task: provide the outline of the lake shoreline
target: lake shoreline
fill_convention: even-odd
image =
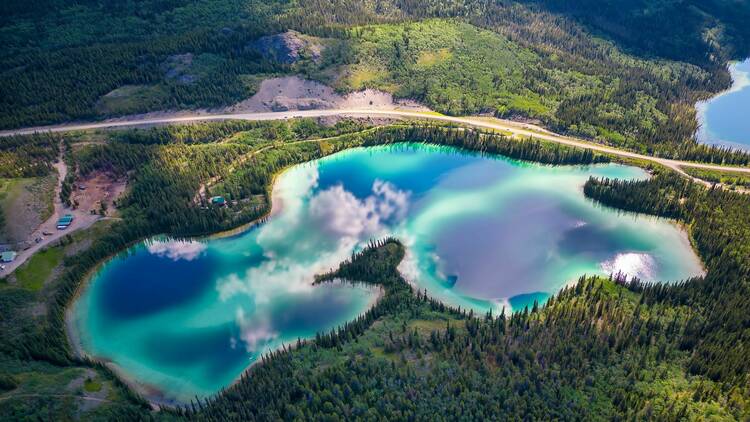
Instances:
[[[189,405],[191,401],[184,401],[177,399],[169,398],[167,392],[152,384],[140,382],[126,370],[116,363],[108,359],[86,353],[83,348],[75,323],[72,309],[67,309],[66,314],[66,331],[77,358],[87,359],[101,363],[108,367],[130,389],[148,402],[154,410],[160,410],[165,407],[173,409]],[[366,309],[358,314],[355,319],[372,309],[385,295],[385,290],[381,287],[371,287],[375,293],[370,301],[365,305]],[[260,364],[264,361],[259,357],[248,364],[225,389],[233,387],[256,365]],[[288,349],[296,349],[296,341],[291,341],[287,343],[282,343],[269,351],[274,352],[283,348]],[[349,283],[349,280],[340,280],[341,285]],[[310,342],[310,337],[302,340]]]
[[[158,410],[164,407],[175,408],[191,404],[178,399],[169,398],[167,392],[155,385],[138,381],[134,376],[112,360],[87,353],[84,348],[80,331],[76,325],[75,307],[82,294],[102,267],[121,253],[142,242],[162,235],[156,235],[134,241],[121,250],[107,257],[100,262],[86,274],[76,290],[73,297],[65,309],[65,322],[67,338],[75,357],[99,362],[105,365],[116,374],[118,378],[137,394],[149,402],[154,410]],[[198,241],[210,239],[220,239],[240,235],[262,224],[268,219],[281,212],[284,205],[283,198],[277,194],[277,180],[297,163],[285,167],[273,175],[271,183],[271,205],[265,213],[249,222],[240,225],[235,228],[204,235],[192,236],[184,238]],[[372,288],[376,295],[365,305],[365,309],[356,316],[358,317],[376,305],[381,300],[385,293],[382,287]],[[226,388],[236,385],[251,368],[262,361],[259,357],[244,368]],[[288,344],[282,343],[272,351],[276,351],[284,347],[296,347],[293,342]],[[341,280],[342,285],[348,281]]]
[[[81,334],[77,326],[74,309],[81,295],[104,265],[121,253],[142,242],[161,235],[157,235],[133,241],[121,250],[103,259],[83,277],[83,282],[79,284],[73,296],[65,310],[65,322],[67,338],[75,358],[88,359],[102,363],[114,372],[127,386],[146,400],[157,409],[162,406],[176,407],[190,403],[176,400],[168,399],[165,392],[155,386],[138,381],[117,364],[107,359],[87,353],[84,349],[81,338]],[[187,237],[186,239],[196,240],[225,238],[241,234],[263,223],[263,221],[281,211],[283,203],[279,195],[273,195],[277,178],[293,166],[287,166],[275,174],[272,179],[271,200],[271,205],[265,213],[249,222],[240,225],[235,228],[204,235]],[[243,371],[231,385],[235,384],[240,378],[255,362],[253,362]]]
[[[732,81],[732,85],[726,89],[707,99],[696,102],[695,107],[698,126],[695,135],[696,140],[701,144],[726,147],[743,150],[750,151],[750,133],[745,134],[742,141],[721,138],[726,137],[713,133],[709,124],[709,110],[712,105],[715,107],[726,97],[734,94],[738,94],[746,90],[750,89],[750,58],[742,60],[733,61],[728,64]]]
[[[103,363],[112,369],[131,389],[139,394],[157,408],[164,407],[173,407],[188,404],[179,400],[169,399],[164,391],[149,384],[139,382],[120,367],[113,362],[87,354],[83,349],[80,334],[76,326],[73,309],[81,294],[102,266],[122,251],[121,251],[103,260],[84,278],[84,282],[79,285],[74,298],[66,309],[66,320],[68,339],[78,355],[82,357],[86,357]],[[210,239],[234,236],[245,232],[264,222],[266,218],[276,215],[283,209],[283,198],[277,194],[277,179],[291,168],[304,163],[287,166],[272,177],[270,193],[271,204],[266,213],[250,222],[241,225],[236,228],[205,235],[189,237],[191,239]],[[235,385],[248,370],[262,359],[256,359],[243,370],[228,387]],[[380,288],[381,292],[366,306],[365,312],[377,303],[385,293]],[[690,235],[684,226],[678,225],[680,230],[685,238],[690,239]],[[697,253],[692,242],[688,242],[693,252]],[[142,239],[128,246],[126,250],[144,239]],[[289,346],[282,343],[275,349]],[[701,267],[705,269],[704,263],[699,259]],[[498,157],[506,157],[498,153]],[[352,149],[348,148],[344,151]]]

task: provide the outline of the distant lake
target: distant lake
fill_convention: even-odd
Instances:
[[[733,81],[732,87],[728,90],[707,101],[698,103],[698,116],[701,126],[698,133],[698,140],[704,143],[721,145],[750,150],[750,58],[745,61],[731,64],[730,69]]]
[[[186,400],[209,395],[226,386],[263,353],[343,324],[373,305],[377,291],[344,283],[312,287],[313,275],[333,268],[371,240],[394,234],[407,245],[407,254],[399,269],[410,282],[446,303],[480,311],[519,310],[540,303],[583,274],[607,274],[621,272],[647,280],[674,281],[701,274],[702,268],[685,234],[671,221],[612,210],[585,199],[581,187],[590,176],[633,179],[648,177],[642,169],[612,164],[588,166],[546,166],[459,152],[451,148],[413,144],[352,149],[286,170],[278,179],[273,189],[275,213],[266,223],[233,237],[199,240],[149,239],[103,264],[73,307],[73,324],[84,352],[110,362],[143,388],[161,391],[167,399]]]

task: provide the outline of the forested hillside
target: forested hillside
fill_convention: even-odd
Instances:
[[[148,1],[126,2],[92,1],[7,2],[2,5],[0,40],[4,46],[0,55],[0,127],[10,127],[78,119],[93,119],[99,117],[98,107],[103,96],[118,88],[137,91],[137,104],[126,104],[127,113],[149,110],[193,108],[237,101],[252,94],[238,76],[273,71],[276,67],[261,60],[258,54],[243,49],[246,44],[275,27],[268,20],[274,13],[273,3],[235,0],[209,1],[183,1]],[[187,72],[191,78],[181,78],[180,63],[170,63],[170,57],[191,52],[195,63]]]
[[[117,205],[124,221],[113,221],[96,233],[71,236],[54,248],[72,251],[63,261],[54,280],[36,290],[0,281],[0,335],[0,418],[4,420],[85,418],[234,420],[307,419],[315,417],[376,419],[409,417],[495,419],[524,415],[539,419],[585,419],[742,420],[750,416],[750,392],[747,387],[747,325],[750,223],[746,217],[750,196],[718,190],[708,190],[662,169],[649,181],[629,182],[590,179],[584,194],[608,206],[676,218],[686,224],[708,271],[706,276],[671,285],[583,277],[542,306],[536,305],[515,314],[485,316],[447,307],[410,287],[394,269],[404,254],[397,238],[377,242],[332,273],[318,276],[318,283],[338,277],[385,288],[385,297],[361,318],[308,341],[267,355],[236,384],[212,398],[181,408],[154,412],[103,366],[74,358],[65,330],[64,310],[93,267],[133,242],[156,233],[183,234],[208,233],[248,222],[266,213],[271,175],[288,165],[320,157],[348,147],[418,140],[552,164],[596,163],[609,160],[607,156],[533,140],[521,141],[459,128],[397,124],[376,129],[358,121],[342,121],[330,127],[304,120],[289,122],[229,122],[97,133],[99,142],[75,146],[76,136],[67,137],[76,171],[83,175],[94,170],[127,175],[130,181],[127,195]],[[196,194],[203,182],[219,177],[208,189],[231,199],[227,208],[209,208]],[[91,408],[79,406],[79,397],[96,388],[109,390],[108,401]],[[70,387],[77,378],[88,387],[80,392]]]
[[[576,1],[552,0],[531,0],[526,3],[536,4],[552,12],[559,12],[575,18],[596,32],[605,34],[631,49],[647,55],[664,57],[699,64],[714,60],[718,63],[731,57],[748,55],[750,48],[750,29],[747,24],[750,14],[747,2],[720,0],[701,1],[697,0],[663,1],[630,0],[624,1],[607,0],[601,1],[588,0]]]
[[[118,2],[57,0],[42,2],[5,2],[0,25],[0,127],[6,128],[162,110],[176,110],[229,105],[253,95],[261,79],[276,74],[298,74],[330,84],[342,92],[373,87],[420,101],[439,111],[452,114],[489,113],[504,117],[535,119],[552,128],[627,148],[664,155],[676,155],[692,144],[697,125],[693,103],[728,86],[727,60],[750,54],[749,4],[719,0],[709,2],[640,0],[593,2],[464,0],[449,2],[407,0],[353,1],[319,1],[191,0]],[[317,37],[322,57],[289,64],[264,55],[257,47],[257,38],[291,29]]]

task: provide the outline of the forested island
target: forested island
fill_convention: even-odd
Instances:
[[[125,193],[98,206],[115,212],[45,248],[24,266],[0,280],[0,420],[369,420],[382,419],[747,420],[750,416],[748,337],[750,298],[750,199],[747,175],[695,169],[686,172],[701,179],[733,186],[705,187],[666,167],[544,141],[454,125],[390,120],[334,118],[260,122],[235,121],[0,137],[0,181],[9,186],[55,178],[58,157],[65,161],[70,175],[62,182],[61,201],[72,206],[83,179],[127,180]],[[696,143],[695,102],[730,86],[727,62],[750,54],[750,5],[744,2],[712,1],[417,1],[317,1],[192,0],[119,2],[50,0],[30,2],[12,0],[0,6],[0,129],[164,111],[222,108],[248,99],[269,76],[296,75],[331,86],[340,94],[374,88],[451,115],[480,114],[537,123],[557,131],[648,155],[719,164],[748,165],[748,153]],[[315,276],[316,283],[359,283],[384,292],[369,311],[334,330],[269,352],[235,382],[211,397],[170,405],[158,404],[105,363],[81,355],[70,336],[68,308],[101,264],[139,241],[160,234],[184,240],[265,222],[271,209],[274,178],[284,169],[355,147],[397,144],[403,142],[427,143],[551,166],[592,165],[615,162],[644,167],[652,177],[636,181],[591,178],[582,188],[587,198],[600,206],[672,219],[682,225],[705,267],[705,275],[669,284],[612,274],[609,278],[585,275],[547,300],[516,312],[479,314],[445,304],[407,282],[397,268],[408,251],[401,238],[378,238],[335,268]],[[266,47],[291,30],[304,47],[293,60],[270,53]],[[0,206],[0,229],[10,224]]]

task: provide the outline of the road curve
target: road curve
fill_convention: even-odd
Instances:
[[[687,175],[681,167],[688,167],[746,173],[750,174],[750,167],[733,167],[660,158],[636,153],[557,134],[536,126],[498,119],[486,120],[470,117],[455,117],[436,114],[392,109],[321,109],[315,110],[245,113],[213,113],[182,115],[168,115],[161,117],[135,117],[91,123],[71,124],[32,127],[13,130],[0,131],[0,136],[7,136],[49,132],[61,132],[94,129],[155,125],[203,121],[234,120],[260,121],[267,120],[279,120],[304,117],[346,116],[369,117],[386,117],[422,119],[454,123],[481,128],[505,131],[510,132],[518,136],[526,136],[566,145],[583,148],[628,158],[647,160],[666,166],[700,183],[710,185],[710,183]]]

